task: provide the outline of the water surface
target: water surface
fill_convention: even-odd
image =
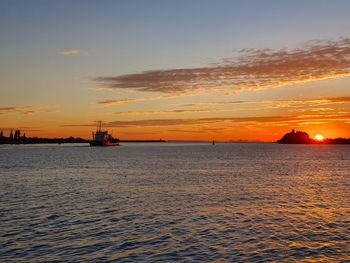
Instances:
[[[0,262],[77,261],[211,261],[217,260],[230,261],[350,261],[350,147],[346,145],[300,145],[256,144],[189,144],[170,143],[136,144],[126,143],[120,147],[88,147],[84,145],[4,145],[0,147]]]

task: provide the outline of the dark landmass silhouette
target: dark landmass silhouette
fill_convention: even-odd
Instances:
[[[306,132],[299,131],[295,132],[293,129],[291,132],[284,135],[281,139],[277,141],[278,143],[297,144],[307,144],[312,143],[312,140]]]
[[[24,138],[22,137],[18,139],[11,139],[10,137],[6,137],[2,136],[4,137],[0,137],[0,144],[53,144],[74,143],[87,143],[90,141],[85,139],[77,137],[77,138],[72,137],[64,138],[46,138],[32,137],[28,137]]]
[[[75,143],[88,143],[91,141],[86,139],[78,137],[58,138],[50,138],[30,137],[26,137],[26,134],[21,135],[21,131],[20,130],[16,130],[14,134],[12,130],[8,137],[4,136],[3,131],[0,131],[0,144],[52,144]],[[161,139],[157,140],[121,140],[117,138],[113,138],[111,142],[165,142],[167,141]]]
[[[284,135],[281,139],[277,141],[277,143],[284,144],[350,144],[350,138],[340,138],[332,139],[328,138],[321,141],[310,138],[308,133],[301,131],[296,131],[293,129],[292,131]]]
[[[89,143],[90,140],[78,137],[58,138],[50,138],[30,137],[26,137],[25,132],[22,136],[20,130],[16,130],[14,134],[11,130],[9,137],[4,136],[2,131],[0,131],[0,144],[52,144],[75,143]],[[350,144],[350,138],[334,138],[336,139],[327,138],[321,141],[315,140],[309,137],[308,133],[301,131],[296,131],[293,129],[292,131],[284,135],[277,143],[284,144]],[[145,140],[119,139],[115,138],[112,142],[133,142],[137,143],[152,142],[168,142],[162,139],[156,140]],[[191,142],[189,141],[175,141],[173,142]],[[247,142],[245,141],[229,141],[232,142]],[[195,142],[208,142],[206,141],[192,141]]]

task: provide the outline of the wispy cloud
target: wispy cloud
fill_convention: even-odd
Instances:
[[[113,121],[104,123],[104,127],[129,127],[164,126],[187,125],[205,125],[210,124],[227,122],[238,123],[278,123],[287,122],[289,123],[305,121],[314,121],[312,122],[329,120],[332,121],[349,121],[350,115],[348,114],[344,115],[334,114],[309,114],[311,115],[296,116],[292,115],[280,116],[271,116],[231,117],[216,117],[212,118],[182,119],[147,119],[141,120],[119,121]],[[93,122],[94,123],[82,124],[71,124],[63,125],[63,127],[93,127],[97,124]]]
[[[87,51],[78,49],[74,49],[70,50],[65,50],[61,52],[60,51],[61,55],[68,56],[74,56],[83,54],[87,54]]]
[[[296,49],[291,50],[285,49],[276,50],[268,49],[245,49],[240,51],[240,56],[233,58],[226,58],[212,66],[197,68],[191,68],[145,71],[140,73],[106,77],[96,77],[94,80],[103,87],[114,89],[133,89],[146,92],[179,93],[190,92],[203,89],[208,90],[219,90],[229,92],[235,92],[243,90],[252,90],[283,86],[287,84],[343,77],[350,75],[350,39],[344,38],[334,41],[316,41],[310,42]]]
[[[184,133],[196,134],[197,133],[207,133],[206,131],[200,130],[193,130],[177,129],[172,129],[170,130],[169,131],[169,132]]]
[[[270,104],[271,106],[276,108],[281,107],[290,107],[294,105],[305,106],[305,105],[314,106],[319,106],[324,105],[335,104],[350,103],[350,97],[326,97],[322,98],[309,98],[301,99],[279,100],[263,100],[241,101],[219,101],[203,102],[181,103],[174,104],[172,105],[186,107],[209,106],[218,106],[231,105],[252,104]]]
[[[119,105],[131,102],[136,102],[140,100],[138,99],[113,99],[111,100],[105,100],[97,102],[98,104],[108,107],[116,105]]]
[[[275,122],[289,120],[294,120],[298,118],[291,116],[263,116],[261,117],[248,117],[226,118],[210,118],[188,119],[150,119],[142,120],[120,121],[113,121],[105,123],[104,124],[105,127],[127,127],[142,126],[140,127],[147,126],[162,126],[183,125],[193,125],[214,123],[226,121],[235,122],[248,122],[252,121],[257,122],[271,122],[271,121]],[[96,123],[91,123],[89,124],[80,124],[64,125],[64,127],[78,127],[82,126],[83,127],[88,126],[86,127],[92,126],[92,127],[96,126]]]
[[[40,107],[26,106],[22,106],[20,107],[1,107],[0,110],[0,115],[5,114],[17,113],[22,114],[28,115],[40,112],[43,113],[54,113],[59,112],[59,109],[56,107],[48,106]]]
[[[19,113],[28,115],[33,113],[36,111],[31,107],[1,107],[0,110],[0,115],[3,114],[15,113]]]
[[[197,133],[221,133],[225,131],[226,129],[221,127],[219,128],[203,128],[199,130],[198,128],[197,130],[193,129],[189,130],[185,129],[173,129],[169,130],[169,132],[186,133],[194,134]]]
[[[346,103],[350,102],[350,97],[333,97],[331,98],[327,98],[325,99],[331,102],[338,103]]]
[[[138,111],[118,111],[113,114],[124,116],[158,115],[194,114],[217,113],[243,112],[253,111],[257,112],[262,110],[269,111],[277,109],[285,109],[287,114],[314,112],[321,112],[328,113],[336,111],[339,113],[348,114],[349,111],[340,112],[337,104],[350,103],[350,97],[324,97],[322,98],[311,98],[282,100],[265,100],[243,101],[239,100],[235,101],[220,101],[204,102],[182,103],[172,104],[172,106],[176,106],[178,109],[162,109]],[[109,106],[118,105],[130,102],[146,101],[151,100],[158,100],[166,98],[173,98],[178,96],[163,96],[159,97],[140,99],[127,99],[109,100],[98,102],[105,106]],[[231,108],[224,107],[228,105],[236,106]],[[200,106],[207,107],[205,108],[197,108]],[[342,107],[346,109],[347,105]]]
[[[244,111],[253,110],[257,110],[254,108],[245,108],[243,109],[196,109],[188,110],[184,109],[164,110],[159,110],[141,111],[137,111],[115,112],[115,114],[120,115],[144,115],[163,114],[177,114],[196,113],[206,113],[231,112]]]
[[[172,104],[173,106],[188,107],[207,106],[215,106],[232,105],[251,104],[261,103],[265,101],[211,101],[209,102],[198,102],[184,103],[180,103]]]
[[[129,103],[143,102],[150,101],[155,101],[167,99],[175,99],[183,97],[183,95],[168,95],[164,96],[161,96],[145,98],[140,98],[122,99],[113,99],[100,101],[96,102],[99,104],[107,107]]]
[[[188,110],[176,109],[174,110],[160,110],[142,111],[137,111],[119,112],[115,112],[115,114],[120,115],[138,115],[157,114],[170,114],[175,113],[173,114],[182,113],[194,113],[201,112],[199,113],[207,112],[211,112],[214,110],[212,109],[200,109]]]
[[[280,100],[260,100],[244,101],[240,100],[234,101],[216,101],[202,102],[180,103],[175,103],[171,105],[178,107],[192,107],[203,106],[212,107],[229,105],[233,105],[260,104],[268,104],[272,108],[293,107],[306,105],[313,106],[317,106],[333,104],[350,103],[350,97],[329,97],[327,98],[314,98],[302,99]],[[129,103],[133,103],[151,101],[155,101],[167,99],[174,99],[183,97],[186,95],[177,95],[171,96],[162,96],[146,98],[126,99],[115,99],[99,101],[97,103],[106,107],[109,107]],[[171,110],[167,111],[150,111],[136,112],[141,114],[166,113],[176,113],[186,112],[186,110]],[[116,112],[116,114],[131,114],[131,112]],[[203,112],[210,110],[208,109],[203,109]],[[194,96],[193,94],[188,96]],[[248,110],[247,108],[244,109]]]

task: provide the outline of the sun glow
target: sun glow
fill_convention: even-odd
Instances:
[[[323,141],[324,140],[324,136],[321,134],[316,134],[314,137],[315,140],[319,141]]]

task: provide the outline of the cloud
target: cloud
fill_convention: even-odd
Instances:
[[[147,126],[162,126],[183,125],[194,125],[203,124],[216,123],[225,121],[236,122],[252,122],[250,121],[259,122],[271,122],[271,121],[275,122],[289,120],[294,120],[297,118],[293,116],[264,116],[260,117],[248,117],[226,118],[210,118],[188,119],[150,119],[142,120],[120,121],[113,121],[104,123],[104,127],[133,127],[138,126],[142,127]],[[63,125],[63,127],[95,127],[97,123],[92,123],[88,124],[79,124]]]
[[[24,106],[20,107],[0,107],[0,115],[5,114],[9,114],[16,113],[28,115],[40,112],[43,113],[55,113],[59,112],[59,109],[56,107],[49,106],[39,107],[27,106]]]
[[[315,114],[296,116],[292,115],[280,116],[264,116],[232,117],[218,117],[208,118],[186,119],[147,119],[141,120],[119,121],[113,121],[104,123],[104,127],[116,127],[120,128],[125,127],[146,127],[153,126],[151,127],[162,126],[190,125],[203,125],[226,122],[243,123],[278,123],[286,122],[290,123],[304,121],[323,121],[327,120],[334,121],[348,121],[350,118],[349,114],[342,115],[336,114]],[[82,124],[70,124],[64,125],[61,127],[95,127],[97,123],[93,122],[94,123]]]
[[[210,102],[201,102],[183,103],[177,103],[172,105],[177,106],[188,107],[205,106],[215,106],[232,105],[251,104],[263,103],[265,101],[212,101]]]
[[[122,105],[122,104],[139,102],[154,101],[162,100],[167,99],[174,99],[183,97],[183,95],[166,95],[168,96],[163,96],[144,98],[140,98],[122,99],[115,99],[99,101],[97,103],[104,106],[108,107],[118,105]],[[193,94],[192,96],[194,96]]]
[[[223,91],[231,93],[237,92],[243,90],[253,90],[277,87],[289,84],[350,76],[350,39],[346,38],[342,38],[334,41],[315,41],[305,44],[299,48],[290,50],[284,49],[277,50],[267,49],[245,49],[240,51],[240,56],[233,58],[225,58],[220,62],[207,67],[159,70],[146,71],[139,73],[115,76],[97,77],[94,80],[100,85],[105,88],[116,89],[132,89],[145,92],[180,93],[191,92],[201,90]]]
[[[265,108],[274,109],[279,109],[284,108],[295,109],[298,111],[329,111],[336,110],[332,108],[330,108],[330,106],[334,107],[337,104],[349,103],[350,102],[349,97],[333,97],[329,98],[324,98],[302,99],[286,100],[266,101],[262,101],[263,104],[264,102]],[[328,106],[329,107],[324,107],[324,106]]]
[[[161,110],[141,111],[135,111],[119,112],[115,112],[115,114],[120,115],[142,115],[161,114],[173,114],[192,113],[211,113],[216,112],[214,113],[223,112],[234,112],[241,111],[256,110],[257,109],[245,108],[243,109],[198,109],[188,110],[184,109],[166,110]]]
[[[121,112],[117,112],[114,114],[121,115],[139,115],[156,114],[160,114],[185,113],[196,113],[201,112],[199,113],[207,112],[211,112],[214,110],[212,109],[203,109],[187,110],[183,110],[178,109],[174,110],[163,110],[145,111],[137,111]]]
[[[71,49],[73,50],[65,50],[61,52],[60,51],[61,55],[68,56],[74,56],[83,54],[87,54],[87,52],[83,50],[75,49]]]
[[[224,132],[225,128],[219,127],[221,128],[202,128],[199,130],[191,129],[193,130],[179,129],[173,129],[169,130],[169,132],[186,133],[209,133],[207,132],[214,133],[220,133]]]
[[[184,133],[189,133],[193,134],[198,133],[207,133],[206,131],[200,130],[192,130],[176,129],[171,129],[173,130],[169,130],[169,132]]]
[[[307,105],[312,106],[317,106],[333,104],[350,103],[350,97],[326,97],[324,98],[311,98],[301,99],[279,100],[266,100],[244,101],[223,101],[201,102],[183,103],[173,104],[176,106],[188,107],[205,106],[218,106],[231,105],[254,104],[269,104],[270,107],[277,108],[284,107],[303,106]]]
[[[270,101],[272,100],[260,101],[230,101],[204,102],[182,103],[171,104],[177,106],[187,107],[202,106],[216,106],[242,104],[250,104],[271,103],[275,102],[296,103],[308,103],[312,102],[319,103],[345,103],[350,102],[350,97],[336,97],[332,98],[319,98],[311,99],[289,100],[278,100]],[[100,101],[96,102],[99,104],[107,107],[129,103],[143,102],[148,101],[154,101],[168,99],[174,99],[184,97],[184,95],[175,95],[171,96],[167,95],[168,96],[162,96],[146,98],[141,98],[119,99],[112,99]],[[197,96],[192,94],[188,96]]]
[[[120,131],[118,132],[119,136],[121,134],[125,135],[126,138],[129,137],[129,138],[135,136],[149,136],[149,135],[153,136],[158,132],[162,132],[160,131],[144,132],[131,132],[127,131],[127,132]],[[122,139],[124,140],[128,140],[129,139]]]
[[[273,101],[271,100],[259,100],[255,101],[227,101],[207,102],[199,102],[183,104],[177,104],[177,106],[189,107],[206,106],[210,107],[219,106],[225,106],[229,105],[236,106],[240,107],[242,105],[268,104],[269,103],[273,104],[274,103],[279,101],[277,100]],[[241,107],[241,109],[247,110],[250,108],[243,108]]]
[[[97,102],[97,103],[107,107],[111,106],[124,104],[130,102],[134,102],[138,100],[136,99],[114,99],[112,100],[105,100]]]
[[[216,123],[225,121],[234,122],[251,122],[249,121],[258,122],[276,122],[286,120],[294,120],[294,117],[276,116],[264,116],[262,117],[248,117],[226,118],[211,118],[189,119],[162,119],[127,121],[113,121],[106,124],[109,126],[114,127],[122,126],[126,127],[139,126],[161,126],[182,125],[192,125],[205,124]]]
[[[327,100],[334,103],[346,103],[350,102],[350,97],[335,97],[331,98],[326,98],[326,100]]]
[[[20,113],[28,115],[33,113],[36,111],[31,107],[1,107],[0,110],[0,115],[4,114],[15,113]]]

